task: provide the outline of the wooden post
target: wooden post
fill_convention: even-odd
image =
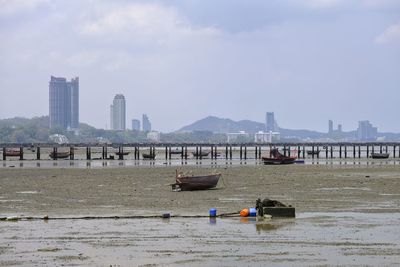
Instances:
[[[74,160],[74,147],[70,146],[70,160]]]
[[[261,149],[262,149],[260,145],[259,147],[258,154],[258,158],[261,158],[261,153],[262,155]]]
[[[225,158],[228,159],[228,145],[226,145],[225,149],[226,147],[225,154]]]
[[[242,145],[240,145],[240,161],[242,158]]]
[[[339,149],[339,157],[342,158],[342,147],[340,144]]]
[[[380,153],[382,153],[382,145],[380,145]]]
[[[393,149],[393,158],[397,157],[396,156],[396,147],[394,144]]]
[[[372,145],[372,153],[374,153],[374,149],[375,151],[374,146],[374,145]]]
[[[40,160],[41,155],[40,154],[40,147],[37,147],[36,150],[36,159],[39,160]]]
[[[314,144],[312,147],[312,157],[314,160],[314,152],[315,154],[314,148]]]
[[[329,146],[325,145],[325,149],[326,159],[328,158],[328,147]]]
[[[289,147],[288,145],[288,155],[290,158],[291,154],[290,145]]]
[[[304,160],[305,156],[305,145],[303,145],[303,149],[302,154],[303,155],[302,157]]]
[[[347,147],[345,144],[344,148],[345,158],[347,158]]]
[[[367,158],[369,158],[369,145],[367,145],[367,146],[366,150],[367,148],[366,152],[367,154]]]
[[[300,158],[301,150],[300,151],[300,146],[298,146],[297,155],[298,158]]]
[[[362,157],[361,156],[361,147],[359,144],[358,149],[358,158]]]
[[[3,159],[5,162],[6,158],[6,149],[7,148],[3,147]]]
[[[245,144],[244,149],[244,159],[247,160],[247,147]]]
[[[20,147],[20,155],[19,159],[22,160],[23,160],[23,147]]]
[[[187,160],[188,156],[187,149],[187,145],[185,145],[185,160]]]
[[[388,146],[386,144],[385,149],[385,153],[389,152],[388,151]]]
[[[356,153],[355,148],[356,148],[354,144],[353,146],[353,158],[357,157],[356,156]]]
[[[57,160],[57,147],[53,147],[53,160]]]
[[[255,159],[257,159],[258,153],[257,155],[258,149],[258,148],[259,147],[255,146]]]
[[[199,149],[197,145],[196,147],[196,159],[198,159],[199,155]]]
[[[230,145],[230,160],[232,160],[232,145]]]
[[[332,160],[333,157],[333,146],[330,146],[330,154]]]
[[[199,147],[200,159],[202,159],[202,146]]]
[[[320,154],[319,147],[319,146],[317,146],[317,158],[319,158],[319,152]]]
[[[284,144],[283,149],[284,156],[286,156],[286,146]]]
[[[123,160],[124,159],[123,156],[123,147],[119,146],[119,153],[118,158],[119,160]]]
[[[215,158],[214,157],[214,148],[212,144],[210,148],[211,150],[210,154],[211,152],[211,159]]]

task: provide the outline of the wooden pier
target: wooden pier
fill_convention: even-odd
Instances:
[[[0,144],[0,154],[2,154],[1,158],[4,162],[8,159],[27,160],[44,160],[49,159],[56,160],[61,159],[56,156],[52,157],[50,155],[68,154],[67,159],[72,160],[136,160],[144,159],[141,153],[145,153],[161,159],[169,160],[174,159],[186,160],[192,158],[199,160],[206,158],[213,160],[222,159],[238,159],[242,160],[253,159],[260,159],[263,155],[267,155],[272,148],[278,148],[285,155],[291,156],[296,155],[299,159],[312,158],[324,158],[326,159],[341,158],[345,159],[350,158],[370,158],[372,153],[389,153],[391,158],[400,158],[400,142],[369,142],[367,143],[253,143],[238,144],[226,143],[137,143],[115,144],[85,144],[81,143],[73,144],[62,144],[62,145],[50,143],[34,144],[14,144],[8,143]],[[13,150],[14,154],[8,153]]]

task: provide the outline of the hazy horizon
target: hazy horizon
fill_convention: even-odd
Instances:
[[[48,116],[48,85],[51,75],[70,79],[76,76],[80,77],[80,121],[99,128],[110,127],[109,107],[116,93],[124,94],[126,100],[128,129],[133,118],[141,119],[143,113],[147,114],[155,130],[170,132],[210,115],[237,121],[246,119],[264,123],[266,111],[273,111],[280,127],[291,129],[305,129],[327,132],[329,119],[343,125],[343,131],[355,130],[359,120],[368,120],[382,132],[400,132],[397,115],[400,95],[400,0],[366,0],[232,1],[225,0],[215,1],[156,1],[92,1],[25,0],[13,1],[0,0],[0,95],[0,118]]]

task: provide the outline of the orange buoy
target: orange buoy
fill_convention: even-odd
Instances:
[[[247,217],[248,216],[250,212],[249,213],[249,209],[246,208],[240,211],[240,216],[243,217]]]

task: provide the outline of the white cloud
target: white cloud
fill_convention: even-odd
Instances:
[[[375,42],[379,44],[385,44],[395,42],[395,43],[399,42],[400,44],[400,23],[398,23],[390,26],[381,34],[375,38]]]
[[[17,13],[22,11],[34,9],[43,4],[45,4],[49,2],[49,0],[0,0],[0,16],[4,16],[13,15]]]

